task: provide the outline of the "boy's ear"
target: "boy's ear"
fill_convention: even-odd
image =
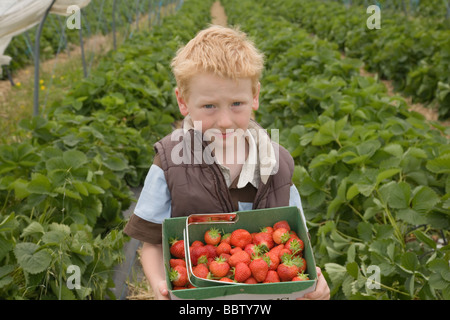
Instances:
[[[259,100],[260,88],[260,84],[258,81],[257,89],[255,95],[253,97],[252,109],[255,111],[258,110],[259,106]]]
[[[175,92],[177,100],[178,105],[179,107],[180,113],[184,116],[188,115],[189,112],[188,111],[187,105],[185,100],[182,96],[178,88],[179,87],[175,88]]]

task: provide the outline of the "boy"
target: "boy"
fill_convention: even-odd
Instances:
[[[294,165],[293,160],[288,151],[271,140],[267,133],[252,119],[252,112],[259,108],[260,77],[263,69],[263,56],[246,37],[245,33],[229,28],[212,26],[200,32],[184,47],[179,50],[171,63],[177,84],[175,92],[180,112],[185,117],[181,129],[174,132],[155,144],[156,156],[148,174],[134,213],[124,231],[133,238],[143,241],[141,260],[145,274],[154,290],[157,299],[168,299],[161,245],[161,225],[165,218],[185,216],[195,213],[216,213],[293,205],[301,207],[300,195],[292,181]],[[316,290],[304,298],[329,299],[329,289],[323,276],[318,268],[319,279]]]

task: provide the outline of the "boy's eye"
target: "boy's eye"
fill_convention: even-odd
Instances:
[[[207,104],[203,106],[205,109],[212,109],[214,106],[211,104]]]
[[[240,106],[241,104],[241,102],[234,102],[233,101],[232,106]]]

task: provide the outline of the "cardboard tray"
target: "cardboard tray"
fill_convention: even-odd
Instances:
[[[306,272],[311,280],[296,282],[291,282],[247,284],[220,282],[216,280],[207,280],[194,277],[189,263],[188,267],[189,281],[198,288],[193,289],[171,290],[172,286],[166,271],[166,280],[171,298],[176,299],[239,299],[243,300],[262,299],[296,299],[307,293],[315,290],[317,280],[316,265],[305,223],[300,212],[297,207],[282,207],[266,209],[235,212],[226,216],[225,221],[217,215],[218,219],[210,219],[202,222],[201,215],[195,215],[188,217],[166,219],[163,223],[163,252],[165,265],[168,266],[171,257],[168,239],[172,237],[184,238],[186,243],[191,243],[195,240],[203,240],[203,233],[213,226],[227,233],[239,228],[245,229],[251,232],[258,232],[262,227],[270,226],[281,220],[286,220],[303,241],[305,246],[303,254],[307,264]],[[187,260],[189,259],[189,250],[187,250]]]

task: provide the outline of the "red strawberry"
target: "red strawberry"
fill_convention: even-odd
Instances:
[[[273,227],[269,226],[265,226],[267,227],[262,228],[260,232],[267,233],[270,235],[272,235],[274,230]]]
[[[209,271],[207,265],[202,263],[203,264],[199,264],[193,267],[192,270],[193,274],[197,277],[207,279],[209,275]]]
[[[213,276],[218,277],[218,278],[225,277],[230,269],[230,265],[226,262],[224,258],[217,257],[217,258],[212,261],[209,266],[209,269]]]
[[[199,240],[195,240],[191,245],[190,247],[204,246],[204,243]]]
[[[222,253],[226,253],[229,254],[231,249],[231,245],[225,242],[221,242],[216,248],[216,252],[219,257]]]
[[[290,238],[285,244],[285,248],[289,249],[292,253],[294,255],[300,255],[302,252],[304,248],[304,244],[302,240],[298,238]]]
[[[216,249],[216,247],[210,244],[208,244],[204,246],[208,251],[208,258],[216,258],[218,255]]]
[[[288,232],[290,232],[290,236],[291,238],[295,238],[299,239],[299,237],[295,231],[291,230]]]
[[[279,244],[279,245],[273,247],[269,252],[273,252],[277,254],[278,256],[279,254],[279,253],[283,248],[284,250],[284,246],[283,244]]]
[[[209,267],[212,261],[214,261],[214,258],[210,257],[207,257],[206,260],[206,264],[209,269]],[[199,258],[198,262],[199,264],[201,263],[205,263],[205,259],[204,259],[205,257],[203,256]]]
[[[233,273],[234,271],[234,280],[241,283],[246,281],[252,274],[250,269],[248,265],[247,264],[243,262],[239,262],[234,268]]]
[[[243,251],[243,249],[239,247],[235,247],[231,249],[230,250],[230,255],[232,255],[239,251]]]
[[[224,277],[222,278],[218,281],[225,282],[235,282],[233,280],[227,277]]]
[[[302,273],[306,271],[307,264],[306,266],[306,260],[302,257],[298,256],[294,256],[292,259],[293,263],[298,267],[300,273]]]
[[[300,273],[299,273],[290,281],[302,281],[309,280],[308,274]]]
[[[232,232],[230,238],[231,236],[230,243],[231,245],[237,247],[244,249],[246,245],[252,242],[252,236],[247,230],[243,229],[237,229]]]
[[[194,286],[190,281],[187,285],[187,288],[190,289],[196,288],[196,286]]]
[[[269,270],[276,270],[280,262],[280,260],[277,253],[274,251],[270,251],[266,253],[263,255],[269,258]]]
[[[273,226],[274,231],[279,228],[284,228],[289,231],[291,230],[289,223],[285,220],[280,221],[276,222]]]
[[[171,267],[172,268],[173,268],[178,265],[185,267],[186,267],[186,261],[183,259],[171,259],[170,258],[169,263]]]
[[[225,233],[221,238],[221,242],[225,242],[229,244],[230,244],[231,234],[232,233]]]
[[[283,248],[279,251],[278,256],[281,262],[281,259],[282,261],[284,255],[291,255],[292,253],[289,249],[285,248]]]
[[[206,246],[196,246],[190,248],[191,262],[194,266],[198,264],[199,264],[199,260],[203,255],[204,257],[200,263],[206,263],[207,261],[208,256],[209,252],[207,248],[204,247]]]
[[[280,282],[280,278],[278,274],[275,270],[269,270],[263,283],[273,283]]]
[[[174,290],[183,290],[188,288],[185,286],[175,286],[171,289]]]
[[[288,241],[290,237],[289,232],[286,228],[281,227],[276,229],[275,229],[272,236],[273,237],[273,241],[277,244],[283,244],[287,242]]]
[[[253,243],[260,246],[268,251],[274,247],[274,242],[273,237],[271,234],[263,232],[259,232],[258,234],[257,232],[253,238]]]
[[[169,273],[169,278],[173,285],[174,286],[181,287],[186,286],[187,282],[188,284],[188,279],[187,272],[186,268],[182,266],[174,266]]]
[[[261,252],[261,248],[258,246],[252,243],[245,245],[244,251],[248,253],[251,256],[255,255],[259,255]]]
[[[236,263],[243,262],[247,264],[247,265],[249,264],[251,260],[251,256],[246,252],[242,250],[231,255],[228,261],[231,267],[234,267],[238,264]]]
[[[204,240],[206,244],[214,245],[214,246],[220,243],[221,237],[220,231],[218,229],[214,228],[211,228],[205,232],[204,236]]]
[[[277,269],[277,272],[279,276],[281,281],[290,281],[296,276],[299,271],[298,267],[293,263],[292,258],[291,256],[285,256],[281,263],[279,265]]]
[[[252,260],[249,265],[252,275],[256,280],[258,282],[263,282],[265,279],[269,270],[269,266],[268,263],[261,257],[259,257]]]
[[[184,240],[178,240],[177,238],[173,238],[169,240],[170,246],[170,252],[174,257],[182,259],[185,258]]]
[[[251,276],[243,283],[248,284],[256,284],[258,283],[254,277],[252,276]]]
[[[225,261],[229,262],[228,261],[231,256],[230,254],[226,253],[222,253],[218,256],[224,258],[225,260]]]

